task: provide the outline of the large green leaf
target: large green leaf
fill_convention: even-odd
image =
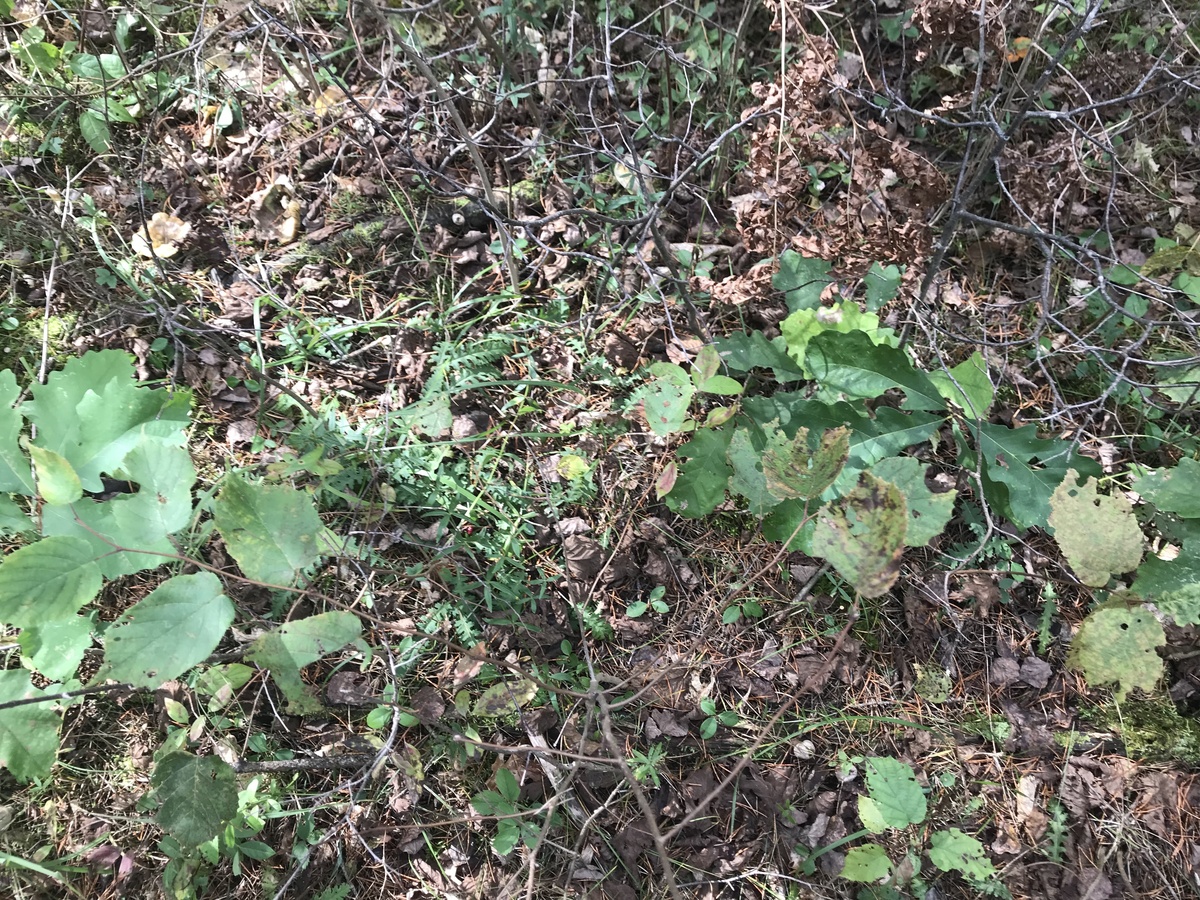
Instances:
[[[232,603],[223,594],[220,580],[210,572],[171,577],[123,614],[106,632],[104,662],[94,679],[94,684],[110,680],[129,683],[142,688],[153,689],[182,674],[201,662],[213,652],[233,620],[235,612]]]
[[[727,460],[727,454],[733,430],[728,428],[718,430],[700,429],[689,442],[678,449],[677,456],[686,460],[678,469],[678,475],[670,492],[664,497],[664,501],[671,510],[685,517],[698,518],[712,512],[725,498],[732,470]]]
[[[155,767],[151,782],[155,797],[160,805],[156,819],[161,826],[185,848],[194,848],[217,836],[237,814],[238,788],[234,769],[216,756],[198,757],[177,751],[159,760]]]
[[[760,330],[747,333],[741,332],[716,339],[715,345],[722,359],[730,370],[743,373],[755,368],[769,368],[778,382],[783,383],[804,379],[804,372],[788,354],[786,344],[781,335],[769,341]]]
[[[814,309],[820,305],[822,292],[834,281],[828,274],[831,264],[824,260],[804,256],[788,248],[780,254],[778,262],[778,271],[772,278],[773,286],[784,293],[789,310]]]
[[[855,301],[843,301],[830,307],[798,310],[787,317],[780,325],[781,334],[785,342],[789,356],[811,374],[811,366],[807,365],[808,347],[813,339],[824,333],[861,334],[872,344],[896,345],[897,338],[891,329],[881,327],[879,317],[872,313],[864,313]]]
[[[1200,518],[1200,462],[1184,456],[1174,468],[1149,471],[1136,481],[1133,487],[1145,500],[1161,510],[1174,513],[1184,518]]]
[[[879,834],[889,829],[903,829],[923,822],[927,812],[927,802],[921,786],[916,782],[915,774],[910,766],[891,757],[869,757],[863,761],[866,778],[868,793],[858,798],[859,816],[866,828],[873,833]]]
[[[1095,685],[1116,682],[1116,699],[1123,700],[1134,687],[1151,693],[1163,672],[1163,663],[1155,650],[1166,642],[1163,627],[1144,605],[1118,597],[1100,606],[1084,620],[1072,642],[1068,657],[1069,664],[1081,670],[1089,683]]]
[[[20,391],[13,372],[7,369],[0,372],[0,493],[19,493],[31,497],[34,492],[34,484],[31,476],[30,461],[21,450],[18,442],[22,426],[22,415],[15,407]]]
[[[957,828],[936,831],[931,837],[929,855],[931,862],[942,871],[957,871],[976,883],[988,881],[995,878],[997,871],[988,857],[981,842]]]
[[[37,445],[61,455],[72,465],[86,491],[102,492],[101,474],[114,472],[133,448],[148,439],[183,447],[192,399],[188,391],[153,390],[137,386],[130,357],[121,351],[99,351],[69,360],[62,370],[51,374],[44,385],[35,383],[31,388],[32,399],[23,404],[20,410],[38,427]]]
[[[214,511],[215,522],[229,550],[247,577],[266,584],[291,585],[299,571],[317,562],[320,554],[317,541],[323,527],[310,495],[286,485],[270,485],[250,482],[239,474],[232,474],[226,480],[216,501]]]
[[[289,710],[297,715],[314,714],[322,709],[321,704],[305,686],[300,676],[300,669],[356,640],[361,636],[361,624],[354,614],[341,611],[325,613],[291,622],[261,636],[251,646],[245,656],[247,660],[271,672],[271,676],[287,698]]]
[[[909,547],[924,547],[943,530],[952,515],[957,491],[952,490],[935,494],[927,487],[926,478],[928,468],[913,457],[892,457],[881,460],[870,469],[873,475],[898,487],[905,497],[908,515],[905,543]]]
[[[1105,587],[1112,576],[1134,570],[1141,563],[1145,541],[1130,504],[1123,496],[1098,495],[1095,481],[1089,478],[1081,487],[1077,483],[1077,472],[1068,469],[1066,478],[1052,494],[1049,524],[1054,530],[1054,537],[1076,574],[1086,586]]]
[[[1082,475],[1098,477],[1101,473],[1100,467],[1093,461],[1076,453],[1069,442],[1055,439],[1039,439],[1034,425],[1012,428],[980,421],[976,427],[979,450],[983,460],[983,480],[987,499],[1019,528],[1047,527],[1050,510],[1050,499],[1054,491],[1063,481],[1069,469],[1074,469]]]
[[[938,410],[944,408],[945,402],[932,381],[924,374],[916,370],[902,350],[873,343],[867,335],[859,331],[842,334],[828,331],[814,337],[808,344],[806,366],[823,388],[838,391],[852,398],[874,398],[893,388],[901,388],[907,396],[902,408],[916,410]]]
[[[818,514],[812,541],[813,553],[826,559],[866,598],[880,597],[889,590],[899,574],[899,564],[904,547],[907,522],[906,501],[898,488],[867,473],[863,473],[856,488],[838,504],[825,507]]]
[[[43,624],[50,621],[69,618],[94,598],[100,589],[102,578],[91,547],[82,539],[70,537],[50,537],[9,554],[0,565],[0,623],[22,628]]]
[[[681,367],[672,363],[658,362],[650,366],[650,374],[654,377],[637,393],[643,403],[645,417],[652,432],[657,435],[666,436],[682,430],[691,402],[696,390],[694,382]]]
[[[103,502],[84,498],[69,508],[46,507],[43,512],[43,532],[48,535],[67,535],[81,538],[91,544],[102,572],[109,579],[159,567],[166,561],[165,556],[178,553],[169,537],[189,525],[193,512],[191,489],[195,479],[195,470],[186,449],[148,439],[133,448],[112,474],[137,486],[136,493],[124,493]],[[128,548],[119,552],[113,548]]]
[[[0,710],[0,766],[6,769],[19,781],[24,782],[48,776],[53,765],[59,741],[60,717],[49,700],[45,703],[31,704]],[[0,671],[0,704],[42,696],[43,692],[33,686],[28,674],[21,669]]]

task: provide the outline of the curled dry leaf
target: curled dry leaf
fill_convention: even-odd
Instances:
[[[153,215],[151,219],[135,231],[131,238],[131,243],[135,253],[146,258],[158,258],[163,259],[173,257],[190,234],[192,226],[175,216],[164,212],[158,212]]]
[[[295,240],[299,227],[301,210],[300,204],[291,181],[283,176],[279,176],[269,188],[252,194],[253,210],[252,215],[257,236],[262,240],[275,241],[285,244]]]

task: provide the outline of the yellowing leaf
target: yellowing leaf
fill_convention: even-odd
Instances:
[[[146,258],[158,258],[163,259],[173,257],[190,234],[192,226],[175,216],[164,212],[158,212],[141,228],[137,229],[131,237],[131,243],[135,253]]]
[[[497,717],[515,713],[532,700],[537,691],[537,685],[525,678],[512,682],[498,682],[485,690],[474,705],[473,714],[477,716]]]
[[[1066,478],[1052,494],[1049,523],[1054,529],[1054,538],[1083,584],[1095,587],[1105,587],[1112,575],[1133,571],[1140,564],[1144,551],[1144,539],[1129,502],[1120,496],[1098,495],[1094,479],[1088,479],[1082,487],[1076,485],[1079,473],[1069,468]]]
[[[1130,607],[1123,598],[1110,601],[1091,613],[1082,624],[1072,643],[1067,663],[1082,671],[1090,684],[1117,683],[1116,698],[1122,701],[1134,687],[1151,692],[1162,674],[1163,664],[1156,652],[1157,647],[1165,643],[1165,635],[1162,627],[1152,613],[1141,604]]]
[[[818,516],[811,544],[813,553],[826,559],[853,585],[863,598],[875,598],[887,593],[898,576],[901,556],[904,548],[907,524],[907,506],[904,496],[897,487],[868,473],[862,473],[856,488],[838,505],[824,508]]]

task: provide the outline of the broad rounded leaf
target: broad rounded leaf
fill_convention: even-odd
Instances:
[[[841,877],[853,882],[880,882],[891,874],[891,862],[884,849],[877,844],[869,843],[851,848],[846,855]]]
[[[677,455],[686,460],[678,469],[676,480],[670,492],[663,500],[671,510],[685,517],[698,518],[711,512],[724,500],[732,470],[727,461],[727,452],[732,435],[731,429],[712,430],[703,428],[686,444],[677,450]]]
[[[981,842],[956,828],[936,832],[931,836],[929,854],[931,862],[942,871],[957,871],[975,882],[986,881],[995,877],[996,869],[986,854]]]
[[[45,704],[32,704],[0,710],[0,766],[8,770],[14,778],[23,783],[48,776],[53,765],[59,741],[60,717],[48,700]],[[33,687],[27,672],[18,670],[0,671],[0,703],[4,703],[41,696],[43,692]]]
[[[778,272],[772,277],[772,286],[784,293],[789,310],[814,309],[820,305],[822,292],[834,281],[828,274],[831,264],[819,258],[806,257],[791,249],[786,249],[780,255],[778,261]]]
[[[237,813],[238,789],[234,771],[227,763],[214,756],[198,757],[183,753],[173,753],[160,760],[156,766],[152,778],[155,797],[161,805],[156,817],[159,824],[184,847],[194,848],[218,835]]]
[[[822,435],[819,447],[815,451],[809,449],[808,429],[802,426],[790,442],[779,430],[769,429],[767,433],[767,444],[762,455],[762,469],[768,491],[779,500],[796,499],[810,500],[818,497],[835,482],[849,455],[849,431],[843,427],[827,430]]]
[[[1084,584],[1095,587],[1105,587],[1112,576],[1136,569],[1142,560],[1145,541],[1130,504],[1124,497],[1099,495],[1096,490],[1096,482],[1090,478],[1081,486],[1077,486],[1078,474],[1072,469],[1051,496],[1051,512],[1048,523],[1054,528],[1054,537],[1076,574]]]
[[[654,377],[640,392],[648,425],[654,434],[665,437],[682,429],[685,422],[690,404],[695,392],[695,385],[682,368],[671,363],[657,362],[650,367],[650,372]]]
[[[865,827],[874,833],[881,833],[889,829],[901,829],[924,821],[927,810],[926,798],[910,766],[891,757],[872,757],[864,760],[868,794],[859,797],[859,815]]]
[[[734,493],[747,499],[749,513],[758,516],[765,516],[781,499],[768,491],[766,479],[762,470],[763,460],[763,453],[754,447],[752,434],[748,428],[737,428],[732,435],[727,452],[727,458],[734,472],[729,480],[729,489]]]
[[[1152,613],[1140,603],[1130,606],[1122,597],[1109,601],[1091,613],[1081,625],[1072,642],[1068,658],[1069,664],[1081,670],[1090,684],[1116,683],[1115,696],[1123,701],[1135,687],[1148,692],[1153,690],[1162,674],[1163,664],[1156,651],[1166,640],[1163,628]]]
[[[498,682],[487,688],[474,705],[473,714],[477,716],[496,717],[512,714],[517,712],[532,700],[537,691],[537,685],[525,678],[514,682]]]
[[[904,548],[908,514],[904,496],[897,487],[868,473],[862,473],[857,486],[838,505],[826,507],[819,512],[812,542],[813,553],[826,559],[853,585],[863,598],[875,598],[888,592],[898,576],[901,556]]]
[[[979,419],[985,417],[994,397],[994,388],[988,373],[988,367],[981,353],[977,349],[968,359],[947,371],[934,371],[928,375],[941,395],[961,408],[972,418]]]
[[[319,559],[318,539],[323,527],[310,495],[287,485],[255,484],[236,474],[227,479],[217,499],[214,510],[216,526],[243,572],[251,579],[268,584],[290,585],[300,570],[315,563]]]
[[[74,676],[85,653],[92,644],[92,633],[93,623],[90,618],[76,615],[60,620],[52,620],[23,629],[17,639],[22,651],[23,661],[52,681],[62,682]]]
[[[223,595],[220,581],[213,573],[203,572],[170,578],[124,613],[104,634],[105,652],[104,662],[94,680],[97,684],[109,679],[149,689],[156,688],[199,664],[213,652],[234,618],[235,611],[229,599]]]
[[[71,537],[49,537],[9,554],[0,565],[0,622],[22,628],[71,617],[94,598],[100,589],[102,578],[91,547],[82,539]]]

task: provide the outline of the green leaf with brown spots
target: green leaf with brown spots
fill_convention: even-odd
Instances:
[[[837,504],[826,507],[819,512],[812,542],[813,553],[826,559],[849,581],[863,598],[880,597],[889,590],[897,578],[907,530],[907,506],[904,496],[896,486],[864,472],[854,489]]]

